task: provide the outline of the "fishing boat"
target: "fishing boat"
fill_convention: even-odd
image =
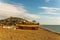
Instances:
[[[39,28],[39,24],[17,24],[17,26],[16,24],[17,28],[23,29],[27,29],[36,30]]]

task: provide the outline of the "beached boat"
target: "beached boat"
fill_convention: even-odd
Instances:
[[[17,24],[17,26],[16,24],[17,28],[24,29],[30,29],[34,30],[38,29],[39,25],[40,24]]]

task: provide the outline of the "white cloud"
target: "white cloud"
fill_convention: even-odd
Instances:
[[[32,14],[28,13],[24,6],[20,5],[14,5],[6,3],[0,2],[0,12],[1,18],[4,18],[12,16],[17,17],[21,17],[26,18],[30,19],[28,18],[33,19],[38,19],[39,17],[39,16]]]
[[[48,7],[39,7],[45,10],[45,12],[43,13],[50,14],[58,14],[56,13],[59,9],[60,11],[60,8],[56,8]]]
[[[44,10],[43,12],[39,13],[40,15],[40,20],[41,18],[40,23],[43,24],[47,24],[56,25],[60,25],[60,11],[59,13],[60,9],[60,8],[48,7],[38,7]]]
[[[49,2],[51,0],[46,0],[44,1]]]
[[[45,16],[45,18],[50,19],[56,20],[60,20],[60,17],[49,16]]]
[[[60,10],[60,8],[56,8],[48,7],[42,7],[40,8],[51,10]]]
[[[46,16],[42,16],[41,14],[40,18],[41,16],[40,21],[41,24],[52,25],[60,25],[60,17],[48,16],[44,15]]]

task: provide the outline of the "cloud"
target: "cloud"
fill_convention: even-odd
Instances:
[[[44,9],[55,10],[60,10],[60,8],[56,8],[48,7],[40,7]]]
[[[34,14],[28,13],[28,12],[23,5],[14,5],[6,3],[0,2],[0,14],[1,16],[0,17],[3,18],[12,17],[10,16],[15,17],[21,17],[29,19],[39,19],[39,16],[38,16]]]
[[[56,8],[48,7],[39,7],[41,8],[46,11],[43,13],[50,14],[58,14],[56,13],[59,9],[60,11],[60,8]]]
[[[60,17],[49,16],[45,16],[45,18],[50,19],[57,20],[55,19],[60,20]]]
[[[45,2],[49,2],[51,0],[45,0]]]
[[[42,16],[41,14],[40,18],[41,16],[40,21],[41,24],[52,25],[60,25],[60,17],[49,16],[47,15],[48,16],[44,15]]]
[[[43,12],[39,13],[40,15],[40,20],[41,18],[40,22],[41,24],[54,25],[60,25],[60,11],[59,13],[60,9],[60,8],[48,7],[38,7],[44,10]]]

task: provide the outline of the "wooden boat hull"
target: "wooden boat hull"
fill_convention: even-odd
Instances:
[[[33,30],[38,29],[39,25],[30,25],[26,24],[28,25],[24,24],[17,24],[16,26],[21,29],[29,29]]]

